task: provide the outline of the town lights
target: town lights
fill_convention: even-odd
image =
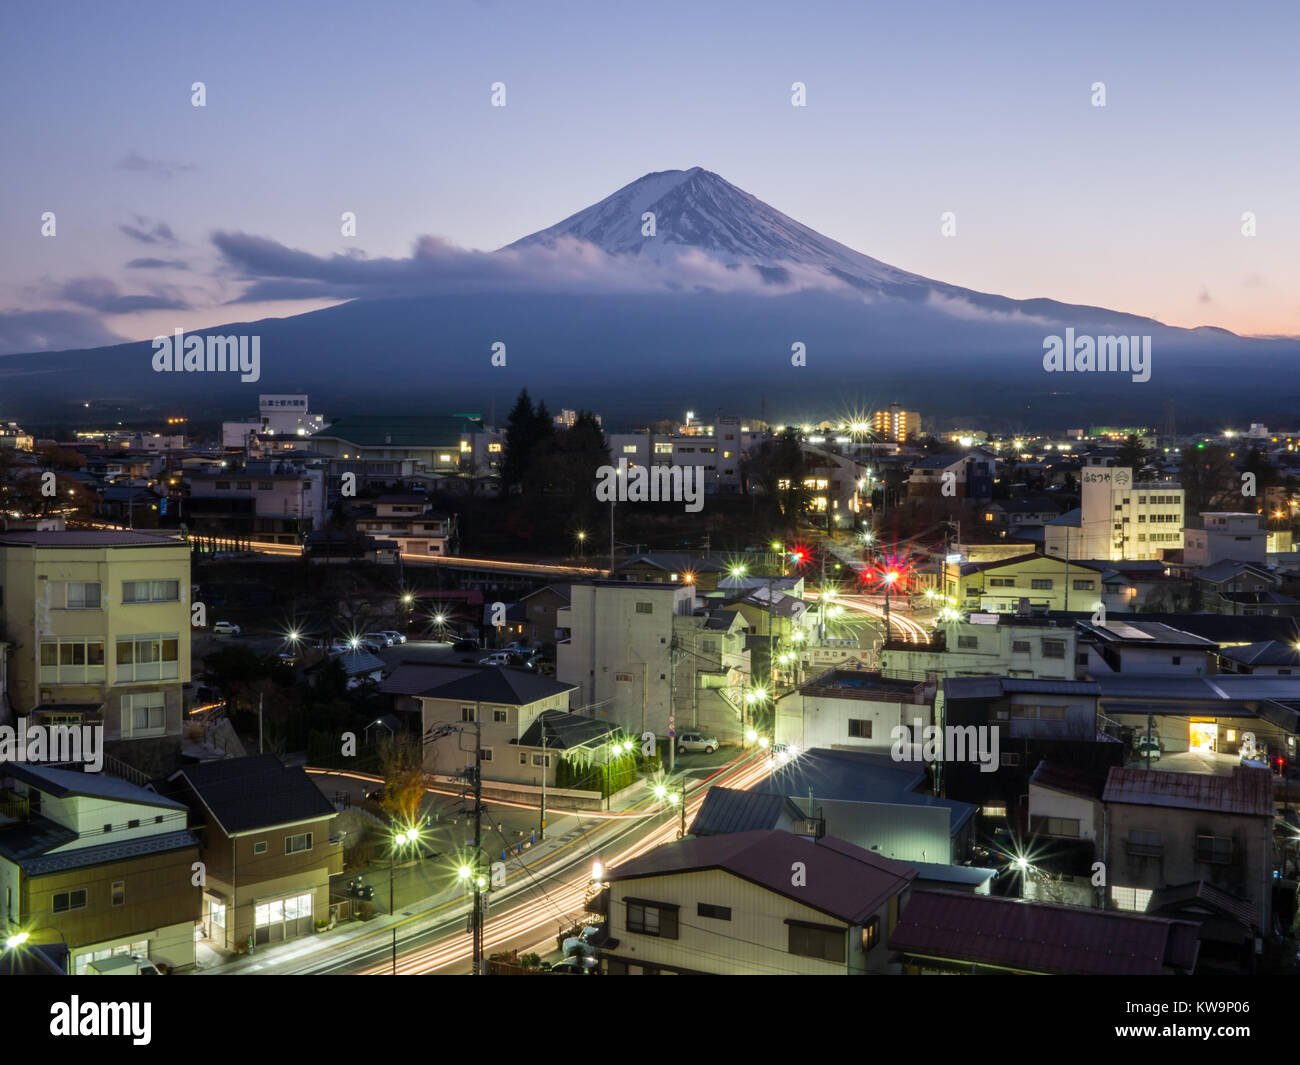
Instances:
[[[593,882],[599,882],[603,879],[604,871],[603,864],[598,860],[593,861],[591,878]]]
[[[473,870],[467,865],[463,865],[458,868],[457,874],[459,879],[463,881],[468,880],[473,876]]]
[[[752,743],[756,742],[758,738],[757,730],[751,729],[746,732],[746,738],[747,742]]]
[[[407,604],[413,602],[413,597],[412,593],[407,592],[402,597],[402,601]]]
[[[745,576],[747,570],[745,566],[741,565],[736,565],[731,567],[730,574],[733,578],[739,578]]]
[[[5,948],[11,950],[21,946],[27,942],[30,937],[30,933],[26,932],[21,932],[11,936],[5,940]]]

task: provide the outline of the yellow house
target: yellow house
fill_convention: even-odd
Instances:
[[[0,532],[0,612],[9,644],[8,692],[11,715],[28,715],[29,725],[102,725],[106,752],[151,775],[168,771],[179,754],[183,722],[182,685],[190,679],[190,554],[185,541],[152,533],[84,530]]]
[[[1070,611],[1093,611],[1102,600],[1101,574],[1097,569],[1049,556],[1034,554],[1005,560],[979,563],[945,563],[943,595],[955,600],[959,610],[997,613],[1016,612],[1024,599],[1035,610]]]

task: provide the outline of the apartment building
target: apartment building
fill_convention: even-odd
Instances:
[[[1019,611],[1024,603],[1032,611],[1092,611],[1102,602],[1102,575],[1094,566],[1053,556],[1032,554],[991,562],[945,562],[943,569],[943,594],[956,601],[959,609],[993,614]]]
[[[1078,532],[1070,557],[1117,561],[1129,559],[1160,559],[1162,550],[1183,548],[1184,508],[1184,490],[1178,484],[1161,481],[1136,482],[1132,468],[1088,466],[1081,471],[1081,514]]]
[[[202,827],[198,831],[206,881],[202,889],[201,937],[217,950],[230,951],[240,944],[274,943],[314,932],[314,921],[329,919],[329,876],[343,872],[342,844],[332,831],[336,810],[302,768],[285,767],[273,753],[190,765],[174,774],[167,782],[173,797],[187,802]]]
[[[570,585],[570,605],[557,611],[557,628],[569,631],[569,638],[557,644],[556,680],[577,687],[574,702],[579,706],[593,706],[593,713],[637,735],[649,730],[666,737],[671,709],[674,619],[692,615],[695,595],[692,585],[601,580]]]
[[[160,535],[126,531],[49,531],[0,533],[0,611],[12,650],[8,668],[9,700],[14,715],[28,715],[32,724],[103,725],[106,752],[149,775],[169,772],[179,756],[182,730],[182,685],[190,680],[190,553],[185,541]]]
[[[356,530],[377,540],[394,540],[402,553],[425,555],[451,555],[455,531],[455,523],[452,517],[429,509],[427,498],[418,493],[384,495],[374,501],[372,514],[359,514],[355,520]]]
[[[245,448],[259,434],[282,436],[309,436],[324,427],[324,416],[310,412],[309,396],[305,394],[264,394],[259,396],[259,415],[257,419],[240,422],[224,422],[222,428],[222,446],[226,448]]]
[[[1268,531],[1263,526],[1260,514],[1240,512],[1208,512],[1201,515],[1202,525],[1200,529],[1187,528],[1183,530],[1184,541],[1182,561],[1184,565],[1202,567],[1228,560],[1262,565],[1266,564]]]
[[[891,679],[878,673],[852,669],[832,669],[813,679],[778,701],[776,712],[776,741],[806,750],[810,748],[852,749],[888,754],[895,744],[895,729],[902,727],[912,731],[918,720],[924,725],[934,724],[933,707],[935,688],[933,683]]]
[[[29,932],[34,942],[63,942],[69,950],[72,972],[84,973],[88,964],[118,954],[140,955],[173,968],[192,967],[195,961],[194,929],[200,915],[201,889],[193,882],[193,865],[199,858],[199,842],[187,828],[188,811],[183,804],[111,776],[16,763],[0,764],[0,893],[6,934]]]
[[[211,468],[188,475],[189,497],[181,503],[192,526],[201,532],[229,532],[252,538],[284,543],[299,543],[303,535],[321,527],[326,519],[325,473],[322,467],[303,467],[281,462],[251,462],[238,469]]]
[[[921,419],[918,412],[904,410],[900,404],[895,403],[884,409],[872,413],[872,429],[877,439],[895,442],[905,442],[920,435],[921,429]]]

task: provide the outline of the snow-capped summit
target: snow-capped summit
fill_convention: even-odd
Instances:
[[[669,263],[687,251],[703,252],[727,266],[748,265],[774,270],[789,266],[812,267],[858,287],[935,286],[934,282],[875,260],[810,229],[706,169],[695,168],[649,173],[595,204],[546,229],[520,239],[507,247],[514,249],[540,244],[548,246],[566,235],[589,242],[612,255],[635,255]],[[654,235],[645,235],[647,211],[654,216]]]

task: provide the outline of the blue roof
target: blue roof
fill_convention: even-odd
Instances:
[[[56,852],[18,862],[25,875],[34,876],[64,870],[125,860],[136,857],[198,846],[198,839],[186,829],[90,847]]]
[[[101,774],[57,769],[23,763],[8,763],[0,767],[0,776],[12,776],[52,796],[83,795],[174,809],[186,809],[184,804],[164,797],[156,792],[118,778]]]

